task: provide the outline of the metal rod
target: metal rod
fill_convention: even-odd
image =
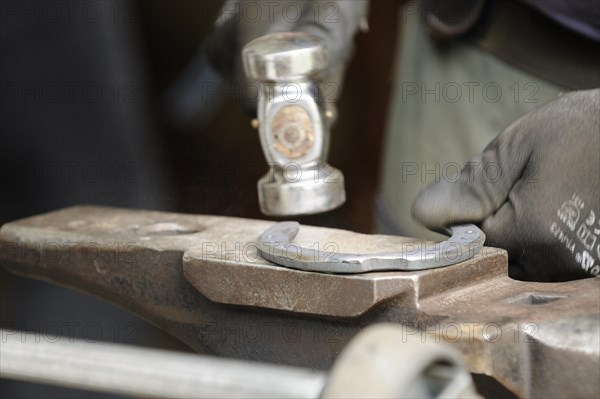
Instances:
[[[84,342],[63,337],[51,337],[16,331],[0,330],[1,337],[0,350],[0,377],[57,385],[110,393],[150,397],[195,398],[318,398],[325,384],[326,373],[285,366],[279,366],[143,348],[138,348],[117,344]]]

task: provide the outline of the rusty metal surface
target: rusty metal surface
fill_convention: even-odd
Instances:
[[[504,274],[506,260],[504,251],[488,250],[461,264],[459,270],[446,268],[417,272],[379,272],[354,275],[328,274],[300,271],[274,265],[252,253],[249,258],[254,261],[223,259],[220,254],[208,254],[200,249],[192,249],[184,255],[184,272],[187,279],[201,293],[213,301],[220,303],[288,311],[326,317],[347,318],[361,316],[387,301],[403,295],[415,300],[417,292],[434,292],[439,289],[439,281],[456,282],[457,275],[462,279],[475,279],[481,272],[491,275]],[[351,235],[355,237],[342,237],[346,245],[354,245],[354,249],[375,246],[386,247],[408,240],[397,237],[367,235],[324,229],[328,231],[314,232],[310,235],[313,239],[331,243],[339,235]],[[255,242],[244,242],[243,245],[255,248]],[[414,301],[410,308],[417,308]]]
[[[169,332],[200,352],[322,369],[328,368],[345,343],[366,325],[385,321],[406,324],[406,335],[418,335],[424,340],[447,340],[461,350],[471,371],[492,376],[520,396],[599,396],[600,278],[561,283],[529,283],[513,281],[506,276],[506,254],[502,251],[486,248],[471,261],[444,268],[413,272],[393,272],[348,276],[309,273],[271,265],[256,254],[255,239],[272,223],[263,221],[93,207],[75,207],[6,224],[0,231],[1,264],[13,273],[45,280],[84,291],[130,310]],[[345,231],[303,226],[297,240],[303,246],[334,244],[340,252],[384,252],[406,242],[406,238],[362,235]]]

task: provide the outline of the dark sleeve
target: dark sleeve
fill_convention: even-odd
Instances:
[[[534,7],[559,23],[570,29],[588,37],[596,41],[600,41],[600,1],[594,0],[521,0]]]

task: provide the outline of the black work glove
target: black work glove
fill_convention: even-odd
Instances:
[[[563,281],[600,275],[600,89],[566,94],[537,108],[512,124],[491,142],[483,152],[466,165],[455,179],[445,179],[426,188],[415,201],[412,210],[413,216],[430,229],[436,230],[449,225],[464,222],[478,223],[487,236],[486,245],[504,248],[509,252],[509,275],[516,279],[542,281]]]
[[[335,101],[340,95],[344,71],[353,51],[353,37],[366,20],[369,4],[367,0],[285,0],[276,2],[263,0],[226,0],[212,33],[206,42],[206,50],[210,63],[227,79],[243,86],[247,84],[241,56],[243,46],[254,39],[273,32],[299,31],[315,35],[323,39],[325,47],[330,51],[330,70],[325,74],[324,91],[328,101]],[[243,106],[251,113],[256,113],[255,98],[251,95],[240,97]]]
[[[323,74],[321,84],[323,100],[327,103],[328,108],[335,116],[335,102],[339,98],[346,65],[350,60],[353,49],[353,37],[360,28],[366,29],[366,19],[368,12],[368,0],[284,0],[280,1],[258,0],[226,0],[223,5],[212,30],[197,53],[193,61],[168,89],[163,100],[167,119],[179,128],[201,127],[211,119],[214,113],[226,99],[235,97],[251,117],[256,117],[257,84],[246,79],[241,55],[243,46],[252,40],[269,33],[289,31],[301,31],[318,36],[323,39],[331,57],[330,68]]]

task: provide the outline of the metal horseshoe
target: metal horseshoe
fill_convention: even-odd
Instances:
[[[405,246],[411,249],[398,252],[362,254],[341,253],[322,251],[301,247],[292,241],[299,231],[301,225],[296,222],[280,222],[270,227],[259,236],[258,243],[259,253],[263,258],[281,266],[313,272],[355,274],[376,271],[387,271],[398,270],[409,271],[422,270],[443,267],[462,262],[471,258],[481,250],[485,240],[485,235],[479,228],[472,224],[456,225],[448,228],[448,233],[452,236],[447,240],[439,243],[415,245],[408,242]]]

